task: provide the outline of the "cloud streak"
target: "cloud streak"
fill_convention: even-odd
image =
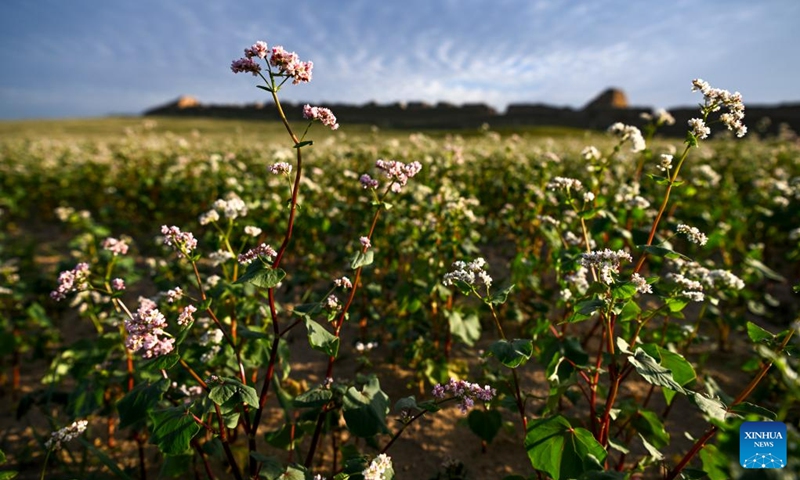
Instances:
[[[183,94],[192,94],[206,102],[251,102],[264,98],[249,78],[232,76],[227,66],[258,38],[297,51],[301,58],[316,63],[313,83],[285,90],[284,99],[359,103],[415,100],[488,103],[502,110],[508,103],[541,102],[580,107],[605,87],[623,87],[633,104],[663,106],[696,103],[688,88],[692,78],[702,77],[723,88],[742,91],[746,100],[765,103],[800,99],[791,78],[799,78],[800,64],[788,61],[791,46],[800,44],[800,34],[793,24],[800,15],[800,3],[793,0],[678,2],[661,3],[616,1],[584,2],[454,0],[390,2],[309,0],[265,8],[265,2],[130,1],[99,3],[87,0],[29,2],[10,0],[0,4],[0,63],[0,118],[48,116],[99,115],[115,112],[135,113]]]

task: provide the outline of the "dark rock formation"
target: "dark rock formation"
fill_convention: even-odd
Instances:
[[[459,105],[443,102],[433,105],[423,102],[400,102],[382,105],[372,102],[361,105],[345,104],[324,104],[334,112],[341,124],[365,124],[388,128],[436,128],[445,129],[478,128],[487,123],[493,127],[536,126],[563,126],[588,129],[603,130],[617,122],[643,127],[645,121],[641,118],[643,113],[651,113],[651,108],[629,107],[624,91],[610,87],[580,110],[541,104],[511,104],[502,115],[488,105],[477,103]],[[201,103],[191,96],[182,96],[174,101],[147,111],[143,115],[162,116],[184,116],[270,120],[277,120],[277,111],[273,104],[256,103],[247,105],[209,105]],[[763,106],[747,105],[745,121],[751,132],[774,134],[786,126],[796,132],[800,132],[800,103]],[[676,120],[676,125],[659,128],[659,134],[685,136],[688,119],[699,116],[697,107],[669,109]],[[282,106],[290,121],[301,120],[303,104],[286,102]],[[719,126],[714,129],[715,133],[722,131]]]

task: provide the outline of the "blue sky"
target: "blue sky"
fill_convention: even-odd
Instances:
[[[297,52],[302,60],[314,61],[313,82],[283,89],[282,98],[295,101],[364,103],[372,100],[384,103],[400,100],[483,102],[501,109],[510,103],[542,103],[580,107],[609,85],[621,87],[633,105],[663,107],[695,104],[700,96],[690,93],[690,81],[699,76],[716,87],[743,92],[745,103],[770,104],[800,100],[800,64],[797,49],[800,44],[800,0],[634,1],[384,0],[213,1],[209,0],[4,0],[0,1],[0,119],[98,116],[117,113],[134,114],[187,93],[206,103],[241,103],[267,100],[250,75],[233,75],[228,66],[256,39]]]

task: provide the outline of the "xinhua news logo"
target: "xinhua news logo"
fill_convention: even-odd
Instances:
[[[779,469],[785,467],[787,460],[786,424],[779,422],[744,422],[740,428],[740,463],[742,467],[750,469]]]

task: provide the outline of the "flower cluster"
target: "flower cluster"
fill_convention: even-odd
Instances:
[[[652,114],[645,112],[640,115],[641,118],[645,120],[654,122],[656,126],[667,125],[675,125],[675,120],[671,113],[666,110],[661,108],[655,110]]]
[[[681,288],[680,295],[681,296],[695,302],[702,302],[705,298],[703,291],[703,286],[700,282],[691,279],[680,273],[667,273],[666,278],[677,285]]]
[[[658,167],[661,171],[668,172],[672,167],[673,155],[669,154],[660,154],[660,162]]]
[[[708,239],[706,235],[701,232],[695,227],[691,227],[685,224],[679,224],[676,229],[678,233],[685,234],[690,242],[698,244],[702,246],[706,244]]]
[[[618,121],[609,127],[608,131],[618,137],[621,142],[630,141],[631,143],[631,150],[634,152],[639,152],[645,150],[646,146],[645,140],[641,132],[637,127],[624,124]]]
[[[344,276],[336,279],[335,278],[334,283],[336,287],[340,287],[346,290],[349,289],[353,288],[353,287],[352,283],[348,277]]]
[[[692,91],[700,91],[704,97],[704,104],[702,107],[705,113],[715,112],[719,110],[723,107],[727,108],[728,112],[721,114],[719,120],[731,131],[735,132],[737,137],[743,137],[747,132],[747,128],[742,122],[745,115],[744,111],[745,109],[742,99],[742,95],[738,92],[731,93],[726,90],[713,88],[705,81],[701,79],[696,79],[692,81]]]
[[[631,277],[631,282],[636,288],[637,292],[642,293],[652,293],[652,287],[647,283],[646,279],[637,273],[633,273]]]
[[[359,240],[362,246],[365,250],[371,248],[371,241],[369,237],[365,236],[361,236]]]
[[[313,106],[306,104],[303,110],[303,114],[304,118],[312,120],[319,120],[323,125],[327,126],[333,130],[337,130],[339,126],[336,118],[330,109],[326,108]]]
[[[294,84],[310,82],[312,76],[313,62],[301,62],[295,52],[288,52],[281,46],[274,46],[271,50],[271,54],[269,60],[270,65],[278,69],[278,75],[286,76],[292,78]],[[231,69],[233,73],[239,73],[248,72],[258,76],[262,70],[261,66],[255,61],[255,58],[265,59],[270,51],[266,42],[258,41],[250,47],[244,49],[245,57],[233,61],[231,65]]]
[[[113,290],[118,291],[122,291],[126,288],[124,280],[120,278],[114,278],[111,282],[111,286]]]
[[[587,268],[596,268],[600,275],[602,282],[609,285],[615,282],[611,273],[618,272],[621,260],[632,261],[632,256],[623,250],[613,251],[607,248],[601,251],[594,251],[582,254],[580,264]]]
[[[332,294],[327,297],[323,303],[324,308],[331,311],[335,311],[340,308],[339,299],[334,295]]]
[[[448,393],[459,399],[459,407],[464,414],[474,405],[475,398],[484,402],[490,402],[496,394],[496,390],[488,386],[481,387],[477,384],[451,378],[446,385],[438,384],[433,388],[432,395],[439,400],[443,400]]]
[[[104,240],[102,244],[102,248],[106,250],[111,252],[114,256],[121,255],[125,255],[128,251],[129,247],[127,243],[123,240],[116,239],[116,238],[109,237]]]
[[[138,311],[131,317],[125,320],[125,328],[128,335],[125,341],[125,346],[133,352],[142,351],[143,358],[153,358],[170,353],[174,348],[175,339],[168,335],[164,330],[167,325],[166,318],[157,308],[156,303],[146,298],[140,298]]]
[[[270,64],[274,67],[278,68],[280,74],[293,78],[293,84],[297,84],[302,82],[307,83],[311,81],[312,76],[313,62],[301,62],[295,52],[288,52],[281,46],[274,46],[272,49],[272,54],[270,58]]]
[[[84,420],[79,420],[66,427],[60,429],[52,433],[50,438],[46,441],[45,446],[48,449],[59,450],[62,446],[62,444],[67,443],[75,438],[76,438],[86,430],[88,426],[88,421]]]
[[[546,188],[552,190],[556,190],[579,191],[583,188],[581,181],[573,178],[557,176],[552,179],[547,185]]]
[[[392,462],[390,457],[384,453],[382,453],[375,457],[370,464],[362,473],[364,480],[385,480],[385,472],[392,469]]]
[[[88,263],[80,262],[71,270],[63,271],[59,274],[58,281],[58,285],[57,289],[51,292],[50,297],[54,300],[59,301],[65,299],[67,294],[76,291],[83,291],[88,289],[90,285],[88,280],[90,272]]]
[[[244,233],[252,237],[257,237],[262,233],[262,229],[256,226],[250,225],[248,225],[244,227]]]
[[[171,289],[167,291],[165,295],[167,300],[167,303],[173,303],[177,300],[181,298],[183,296],[183,292],[181,288],[180,287],[176,287],[173,289]]]
[[[180,313],[177,320],[178,325],[183,326],[181,327],[188,325],[194,321],[193,315],[198,309],[192,305],[186,305]]]
[[[191,232],[183,232],[176,226],[167,227],[166,225],[162,225],[161,233],[165,236],[164,241],[165,245],[172,246],[178,251],[178,256],[181,257],[185,255],[189,255],[197,247],[197,241]]]
[[[285,174],[289,174],[292,170],[292,165],[286,162],[278,162],[268,167],[269,172],[276,175]]]
[[[375,190],[379,186],[379,182],[371,177],[369,174],[363,174],[360,178],[360,183],[364,189],[368,189]]]
[[[398,161],[390,160],[384,160],[380,159],[376,161],[376,167],[383,172],[386,177],[392,180],[391,189],[394,192],[399,192],[407,183],[408,179],[413,177],[421,171],[422,165],[417,161],[406,164]]]
[[[277,256],[277,252],[269,245],[263,243],[258,246],[249,250],[243,254],[238,255],[238,262],[241,264],[247,265],[256,259],[262,256],[272,258]]]
[[[586,146],[581,152],[581,156],[586,160],[599,160],[602,156],[600,151],[594,146]]]
[[[690,132],[696,137],[700,139],[705,139],[710,135],[711,131],[709,127],[705,123],[702,119],[693,118],[688,121],[688,124],[690,128]]]
[[[482,284],[489,288],[492,283],[492,279],[483,267],[488,267],[484,258],[480,257],[469,263],[461,261],[457,261],[452,264],[454,270],[444,275],[443,284],[446,286],[453,285],[457,281],[463,282],[473,287]]]

